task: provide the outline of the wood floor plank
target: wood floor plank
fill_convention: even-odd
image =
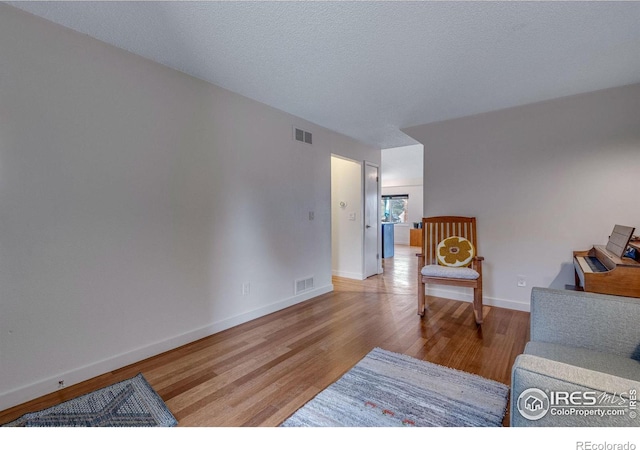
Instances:
[[[277,426],[324,388],[336,380],[375,347],[381,348],[473,373],[508,384],[510,380],[510,369],[516,356],[521,353],[529,336],[529,313],[485,306],[483,327],[475,326],[472,304],[428,296],[425,318],[417,315],[415,275],[418,248],[396,246],[394,258],[383,259],[384,273],[363,281],[333,278],[334,291],[316,298],[208,337],[7,410],[0,412],[0,424],[12,420],[27,412],[39,410],[141,373],[158,392],[179,421],[179,426]]]

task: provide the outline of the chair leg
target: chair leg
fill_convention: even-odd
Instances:
[[[478,325],[483,324],[483,313],[482,311],[483,307],[482,288],[474,288],[474,300],[473,304],[475,320]]]

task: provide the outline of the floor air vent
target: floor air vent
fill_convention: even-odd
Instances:
[[[314,286],[314,281],[313,276],[309,278],[296,280],[295,283],[295,292],[296,294],[312,289]]]

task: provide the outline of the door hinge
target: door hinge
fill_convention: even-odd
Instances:
[[[376,254],[376,259],[380,259],[380,254],[378,254],[380,253]]]
[[[376,182],[379,182],[379,178],[380,177],[376,176]]]

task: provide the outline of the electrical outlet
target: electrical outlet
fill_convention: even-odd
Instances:
[[[58,388],[64,388],[65,386],[65,381],[63,380],[59,380],[58,383]]]
[[[250,293],[250,284],[249,282],[245,282],[242,286],[242,295],[244,296],[248,296]]]
[[[518,275],[517,278],[517,286],[520,287],[526,287],[527,283],[526,282],[526,276],[522,275]]]

